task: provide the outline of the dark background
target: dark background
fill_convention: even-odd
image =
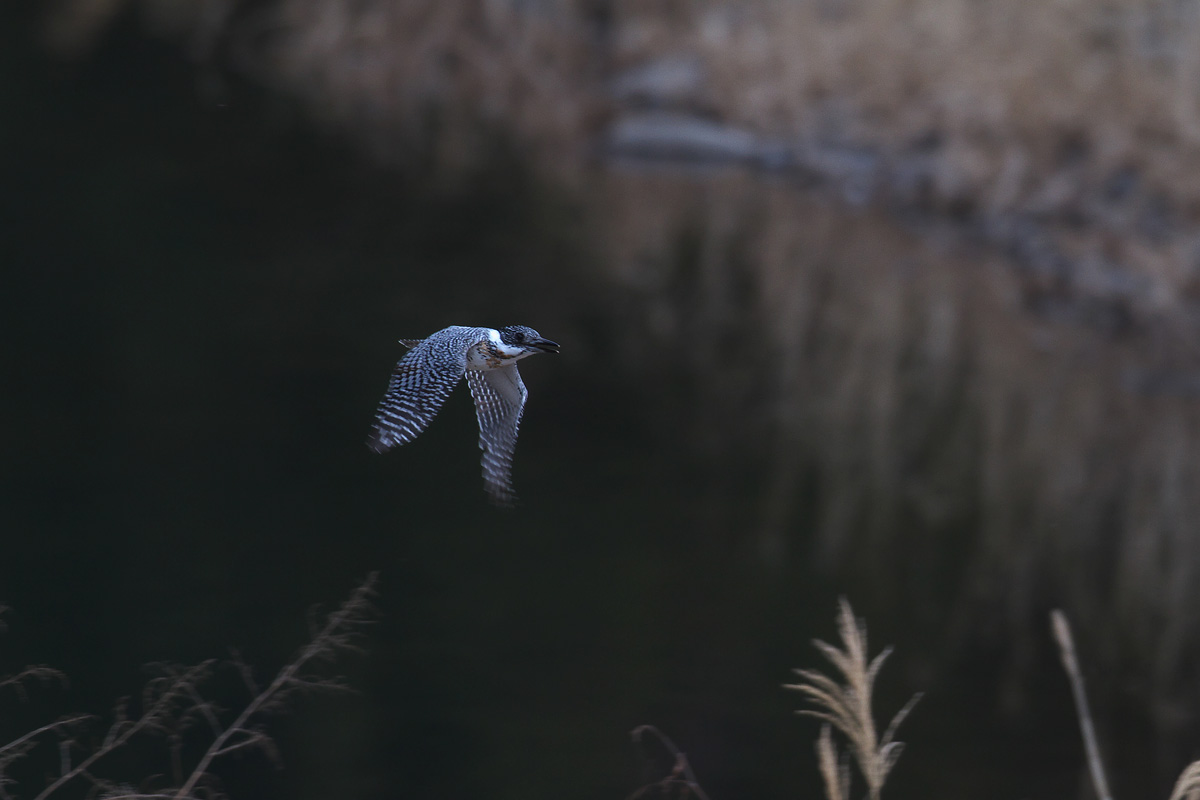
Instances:
[[[810,796],[819,789],[811,751],[817,723],[792,716],[801,699],[780,689],[794,666],[818,666],[810,638],[832,639],[837,595],[863,596],[875,648],[898,643],[877,698],[885,715],[920,688],[929,692],[901,734],[910,745],[888,790],[902,796],[1061,797],[1083,784],[1069,691],[1045,642],[1032,648],[1015,712],[1005,712],[1006,659],[998,648],[933,649],[917,669],[903,662],[931,633],[904,629],[903,596],[889,596],[846,568],[816,569],[805,509],[800,509],[788,558],[765,566],[748,537],[768,467],[752,453],[720,450],[690,438],[688,400],[712,375],[687,375],[667,351],[631,368],[608,343],[640,309],[595,277],[597,224],[570,194],[531,175],[500,136],[486,165],[449,184],[419,166],[384,167],[313,124],[293,101],[229,74],[198,66],[123,17],[84,58],[50,56],[33,34],[33,13],[9,7],[0,12],[0,169],[1,355],[0,598],[12,608],[0,651],[5,669],[48,662],[70,675],[69,687],[39,689],[14,718],[48,718],[72,708],[106,715],[116,697],[139,692],[149,662],[191,662],[235,649],[266,678],[305,640],[308,607],[334,605],[371,571],[380,571],[379,615],[365,653],[338,666],[359,693],[306,699],[268,723],[282,746],[283,770],[251,755],[217,766],[232,797],[620,797],[663,773],[661,752],[648,762],[628,740],[635,725],[654,723],[681,745],[711,797]],[[447,325],[527,324],[563,344],[562,356],[527,360],[521,369],[531,392],[514,471],[521,507],[508,514],[489,507],[481,489],[473,411],[460,390],[418,442],[380,458],[362,446],[403,337],[422,336]],[[1123,731],[1113,761],[1150,768],[1144,726],[1123,719],[1104,729]]]

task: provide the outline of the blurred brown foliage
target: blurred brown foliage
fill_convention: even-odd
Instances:
[[[904,571],[907,613],[936,619],[963,637],[982,606],[992,611],[1003,634],[1030,630],[1048,586],[1081,628],[1096,632],[1096,662],[1145,665],[1161,722],[1179,722],[1172,703],[1194,658],[1200,562],[1193,521],[1200,518],[1200,435],[1194,339],[1200,283],[1200,189],[1191,177],[1200,166],[1200,8],[1191,3],[1004,0],[852,0],[727,2],[490,0],[194,0],[72,0],[47,20],[48,40],[63,52],[81,53],[120,8],[133,4],[155,31],[183,40],[199,58],[223,57],[261,82],[301,98],[320,122],[341,129],[381,158],[461,170],[484,158],[498,135],[584,198],[608,281],[627,299],[627,322],[614,336],[631,369],[654,373],[663,362],[698,377],[691,421],[697,442],[737,440],[769,455],[772,476],[760,498],[762,552],[777,555],[797,521],[800,484],[815,485],[817,541],[830,561],[859,560],[871,572]],[[737,170],[692,177],[587,170],[595,138],[620,109],[608,86],[626,68],[679,54],[698,60],[704,81],[689,110],[783,142],[860,148],[876,160],[885,202],[854,211]],[[952,603],[933,586],[957,568]],[[1018,634],[1015,661],[1029,658]]]

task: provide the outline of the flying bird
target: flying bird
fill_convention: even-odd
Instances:
[[[518,430],[528,392],[517,370],[517,361],[533,354],[559,351],[559,345],[526,326],[509,326],[500,328],[449,326],[423,339],[400,339],[400,343],[411,349],[395,366],[387,391],[380,404],[367,445],[378,454],[413,440],[428,426],[456,385],[465,376],[476,408],[485,490],[497,505],[510,506],[515,497],[511,487],[511,467]]]

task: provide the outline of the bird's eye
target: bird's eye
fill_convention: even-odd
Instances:
[[[524,333],[520,331],[516,331],[513,335],[514,340],[516,343],[520,343],[524,341],[525,337]]]

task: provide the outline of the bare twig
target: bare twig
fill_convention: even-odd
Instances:
[[[1068,620],[1062,610],[1056,609],[1051,612],[1051,626],[1054,637],[1059,647],[1062,661],[1071,684],[1092,781],[1099,800],[1113,800],[1105,775],[1084,686],[1083,678],[1079,667],[1072,635]]]
[[[658,790],[668,797],[673,790],[679,790],[681,798],[692,796],[700,800],[710,800],[698,783],[685,754],[677,748],[673,741],[653,725],[641,725],[634,729],[631,734],[635,744],[640,745],[645,734],[654,737],[675,759],[670,773],[661,780],[644,785],[631,794],[626,800],[638,800],[654,790]]]
[[[127,719],[123,702],[118,704],[116,718],[102,745],[73,768],[62,774],[38,795],[34,800],[45,800],[66,784],[79,777],[90,778],[90,769],[98,761],[123,746],[138,733],[144,730],[161,730],[182,700],[187,697],[194,685],[208,675],[214,662],[207,661],[171,676],[170,680],[151,682],[146,695],[153,700],[146,704],[141,717],[136,720]]]
[[[185,781],[172,796],[177,800],[189,799],[200,780],[206,776],[213,759],[245,748],[256,746],[272,752],[270,740],[263,731],[248,726],[251,719],[257,714],[280,703],[284,697],[296,691],[335,687],[341,685],[305,676],[303,670],[309,663],[330,658],[339,651],[358,649],[354,637],[371,607],[370,601],[378,576],[373,572],[367,579],[336,612],[330,614],[309,643],[293,660],[280,671],[269,686],[253,698],[236,718],[216,737]],[[244,678],[248,675],[244,666],[239,666]]]
[[[14,675],[0,677],[0,688],[10,688],[23,700],[27,699],[26,684],[31,683],[51,684],[56,682],[65,687],[68,683],[66,675],[58,670],[45,665],[35,665],[24,668],[21,672]]]
[[[91,715],[73,715],[42,726],[0,746],[0,800],[12,800],[4,786],[10,781],[6,776],[7,769],[15,762],[21,759],[35,747],[37,738],[47,733],[55,733],[62,737],[62,745],[69,741],[70,731],[91,719]]]
[[[5,763],[5,756],[12,751],[18,750],[24,745],[42,734],[54,731],[61,731],[92,719],[91,715],[82,714],[61,719],[52,723],[47,724],[25,734],[5,744],[0,746],[0,763]]]
[[[115,800],[158,800],[224,796],[217,778],[208,772],[214,759],[249,749],[260,750],[277,763],[279,756],[267,731],[253,719],[281,706],[293,693],[328,689],[347,690],[346,684],[335,678],[323,677],[313,668],[347,650],[361,650],[357,636],[368,619],[377,576],[373,574],[333,613],[327,617],[312,639],[263,691],[258,690],[249,667],[236,652],[229,663],[250,692],[251,700],[230,724],[221,723],[226,712],[204,696],[203,690],[219,663],[212,659],[194,666],[155,665],[160,674],[149,681],[141,697],[141,716],[131,714],[127,697],[115,703],[112,721],[99,744],[90,750],[81,747],[74,731],[93,717],[79,714],[42,726],[0,746],[0,800],[12,800],[4,770],[39,745],[38,739],[52,733],[59,734],[59,773],[34,799],[44,800],[60,796],[77,780],[90,783],[87,796]],[[93,771],[98,763],[142,734],[166,740],[170,751],[170,781],[177,787],[140,792],[121,782],[102,777]],[[31,667],[12,677],[0,676],[0,688],[10,687],[23,697],[26,682],[66,681],[62,674],[47,667]],[[189,774],[184,772],[185,742],[190,731],[207,731],[212,741]],[[72,764],[72,754],[81,752],[79,763]]]

